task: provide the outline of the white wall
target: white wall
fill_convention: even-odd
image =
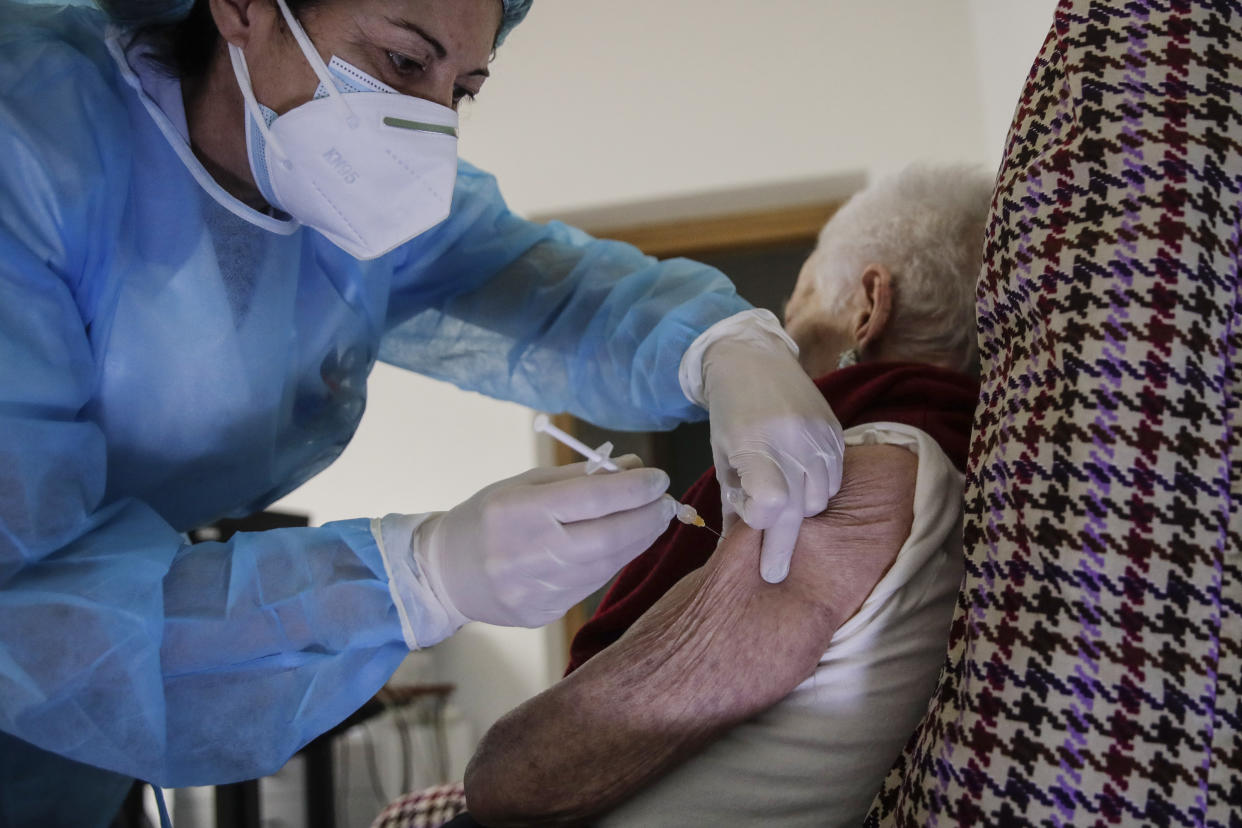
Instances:
[[[528,19],[500,50],[481,98],[463,117],[462,155],[498,175],[511,206],[523,214],[562,215],[585,208],[808,178],[883,172],[915,159],[980,162],[995,168],[1014,99],[1050,19],[1051,0],[869,0],[626,0],[538,0]],[[535,462],[529,412],[381,366],[372,377],[369,408],[357,437],[338,463],[280,505],[311,512],[314,520],[447,508],[493,480],[518,472]],[[474,624],[432,651],[434,677],[458,683],[457,701],[481,733],[497,716],[557,678],[563,657],[555,630],[504,630]]]
[[[977,92],[980,104],[981,127],[984,140],[984,154],[981,159],[990,170],[998,168],[1003,152],[1004,142],[1022,87],[1052,23],[1056,0],[968,0]]]
[[[904,0],[675,0],[540,0],[499,51],[483,93],[463,119],[462,156],[498,173],[509,202],[521,212],[532,214],[854,170],[892,167],[916,157],[954,159],[979,157],[981,140],[968,7],[958,0],[927,3]]]

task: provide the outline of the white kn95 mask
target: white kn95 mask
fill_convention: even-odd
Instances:
[[[331,72],[283,0],[276,0],[300,48],[321,82],[314,99],[279,116],[256,101],[243,52],[230,43],[229,54],[247,109],[247,148],[252,173],[266,201],[313,229],[359,260],[379,257],[443,221],[449,214],[457,169],[457,113],[449,107],[401,93],[334,56]]]

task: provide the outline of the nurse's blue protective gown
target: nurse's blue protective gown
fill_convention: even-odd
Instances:
[[[148,96],[94,10],[21,8],[0,0],[0,599],[0,819],[14,823],[52,778],[62,809],[76,804],[105,822],[133,776],[167,786],[223,783],[274,772],[301,746],[354,711],[382,685],[408,651],[368,519],[236,536],[231,542],[188,544],[182,532],[212,519],[260,510],[331,463],[350,439],[363,412],[367,377],[377,358],[490,395],[623,428],[657,428],[704,416],[678,388],[677,367],[684,350],[706,326],[748,307],[720,273],[687,260],[658,263],[624,244],[597,241],[562,225],[537,225],[510,214],[490,176],[462,162],[450,218],[415,241],[373,262],[357,262],[313,231],[252,211],[218,190],[187,150],[176,81]],[[424,645],[448,633],[428,628]]]

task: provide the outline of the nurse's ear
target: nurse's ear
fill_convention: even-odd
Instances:
[[[245,49],[249,42],[266,34],[266,30],[274,26],[279,13],[274,3],[269,0],[209,0],[210,10],[221,37],[227,42]]]

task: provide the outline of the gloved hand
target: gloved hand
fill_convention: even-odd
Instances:
[[[412,535],[411,552],[451,617],[509,626],[537,627],[553,621],[600,586],[659,537],[673,517],[674,501],[662,497],[670,482],[663,470],[643,468],[635,455],[613,459],[623,471],[585,475],[585,463],[534,469],[491,485],[453,509],[425,520]]]
[[[797,350],[769,312],[744,313],[723,321],[703,335],[711,339],[701,353],[701,402],[709,411],[713,456],[722,494],[725,533],[740,518],[753,528],[764,530],[761,555],[761,577],[773,584],[785,579],[803,517],[821,513],[841,485],[844,444],[839,423],[825,400],[795,359]],[[683,361],[683,387],[694,385],[685,381],[686,365]]]

